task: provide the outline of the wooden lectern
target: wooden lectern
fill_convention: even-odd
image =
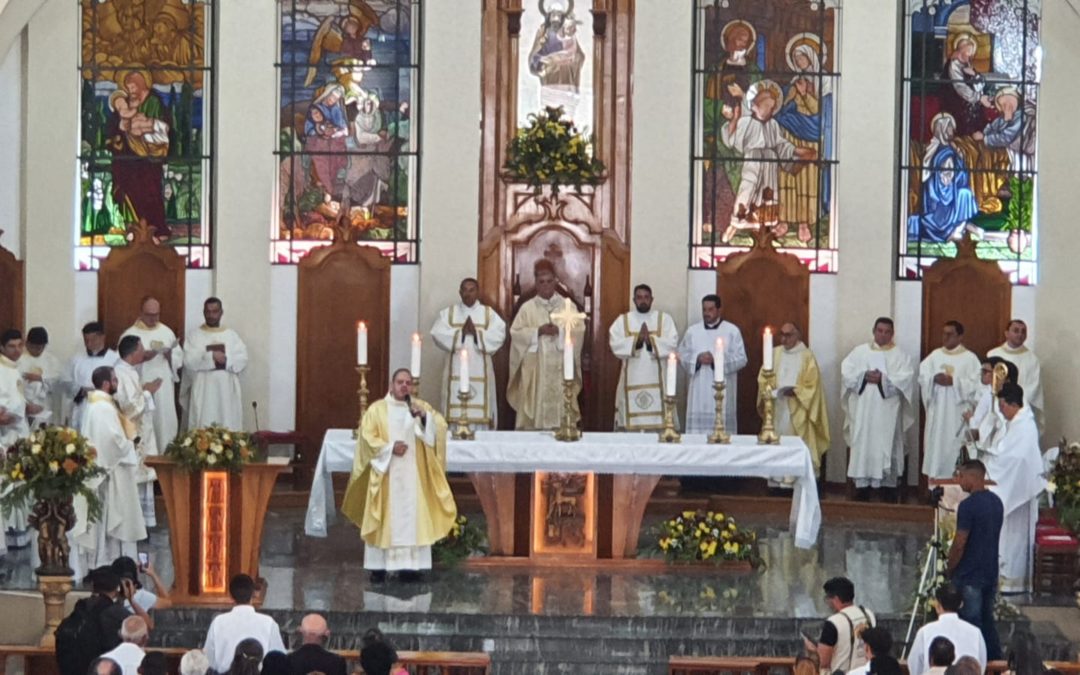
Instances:
[[[170,531],[170,543],[175,573],[171,597],[175,604],[229,604],[228,585],[232,576],[243,572],[255,578],[259,575],[260,550],[264,519],[270,496],[278,475],[290,467],[282,464],[250,463],[237,472],[211,471],[191,472],[172,460],[164,457],[146,457],[146,464],[156,471],[166,506]]]

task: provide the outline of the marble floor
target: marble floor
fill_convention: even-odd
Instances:
[[[783,520],[739,518],[758,531],[766,568],[759,572],[678,570],[658,574],[588,569],[501,568],[434,570],[419,585],[392,581],[373,587],[362,569],[362,546],[354,528],[341,522],[333,526],[325,540],[304,535],[303,509],[281,509],[268,512],[262,551],[262,573],[271,585],[264,605],[271,609],[292,609],[490,614],[536,614],[558,616],[674,616],[819,617],[826,611],[820,587],[828,577],[844,574],[856,582],[857,600],[884,616],[907,613],[917,581],[919,558],[931,531],[929,526],[904,523],[874,524],[824,523],[816,549],[797,550]],[[33,589],[28,549],[20,549],[0,559],[0,590]],[[146,549],[165,584],[172,582],[172,567],[166,528],[154,528]],[[657,520],[647,518],[642,540],[647,545],[649,525]]]

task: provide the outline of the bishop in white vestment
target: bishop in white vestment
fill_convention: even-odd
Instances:
[[[737,434],[737,374],[748,362],[742,336],[738,327],[722,319],[722,306],[720,297],[711,293],[702,299],[702,321],[689,327],[683,337],[679,346],[679,359],[689,378],[687,402],[686,433],[711,433],[715,422],[715,401],[713,387],[714,378],[712,353],[718,337],[723,340],[725,393],[724,408],[726,431],[732,435]]]
[[[616,393],[615,429],[637,431],[662,429],[663,425],[663,388],[665,363],[668,356],[679,348],[676,324],[670,315],[651,309],[653,298],[651,288],[641,283],[634,290],[634,310],[620,315],[609,328],[609,345],[614,355],[623,362]]]
[[[442,403],[441,409],[449,420],[462,418],[462,406],[458,396],[461,379],[461,365],[459,353],[463,348],[467,354],[469,389],[472,395],[467,404],[467,416],[473,429],[494,429],[497,425],[496,390],[492,355],[502,347],[506,337],[506,324],[495,310],[479,302],[479,288],[476,279],[466,278],[459,286],[460,302],[441,310],[431,330],[432,337],[436,345],[448,354],[443,370],[441,391]]]
[[[926,414],[924,434],[922,473],[930,478],[941,479],[951,478],[960,459],[967,426],[965,414],[975,409],[980,392],[980,359],[962,345],[963,327],[959,322],[948,321],[943,328],[943,346],[933,351],[920,363],[919,376],[920,391]]]
[[[139,319],[124,332],[124,336],[134,335],[139,337],[146,352],[145,358],[138,368],[143,385],[161,380],[161,384],[153,393],[153,426],[157,449],[162,450],[178,435],[178,422],[176,404],[176,385],[180,380],[180,372],[183,365],[184,353],[174,332],[160,321],[160,302],[151,296],[143,301]]]
[[[100,322],[94,321],[86,324],[82,330],[85,353],[78,354],[72,358],[66,380],[74,406],[71,415],[71,427],[78,429],[81,425],[81,419],[85,404],[86,395],[93,391],[92,374],[100,366],[114,367],[119,358],[117,351],[106,348],[104,327]]]
[[[156,527],[156,520],[153,487],[156,476],[153,470],[146,466],[145,457],[159,455],[155,434],[153,414],[154,410],[153,391],[162,385],[161,381],[143,384],[137,368],[147,356],[139,337],[131,335],[123,337],[118,345],[121,358],[114,369],[118,384],[114,397],[117,403],[127,435],[137,437],[136,450],[139,461],[137,479],[145,522],[148,527]]]
[[[68,534],[76,545],[72,547],[71,564],[78,578],[90,569],[109,564],[120,556],[135,558],[137,554],[137,542],[146,539],[147,535],[138,492],[137,477],[139,462],[134,443],[126,431],[113,395],[118,385],[116,375],[110,367],[100,367],[93,376],[97,389],[88,395],[80,432],[97,452],[97,463],[107,471],[106,476],[98,478],[97,490],[102,503],[102,515],[98,522],[88,523],[85,499],[75,499],[76,525]]]
[[[219,326],[223,312],[221,301],[216,298],[211,298],[204,302],[204,324],[187,335],[184,347],[184,367],[191,379],[190,404],[188,426],[193,429],[217,424],[227,429],[243,430],[243,404],[239,374],[246,368],[248,357],[245,344],[234,330]]]
[[[63,420],[64,405],[63,366],[59,359],[46,349],[48,342],[48,334],[43,327],[34,327],[28,331],[25,343],[25,350],[16,363],[25,384],[24,391],[27,402],[41,408],[40,412],[29,416],[31,427],[35,427],[41,424],[61,424]]]
[[[1006,420],[1000,411],[997,399],[997,391],[1005,381],[1011,381],[1015,383],[1017,370],[1015,366],[999,357],[990,356],[982,360],[980,372],[980,380],[979,397],[975,407],[968,418],[968,435],[966,439],[966,445],[969,449],[974,448],[978,458],[985,463],[989,463],[989,456],[997,452],[997,445],[1005,431]],[[996,383],[994,370],[999,367],[1002,363],[1008,374],[1002,381]]]
[[[1041,382],[1041,364],[1036,354],[1025,345],[1027,337],[1027,327],[1024,321],[1013,319],[1009,324],[1005,333],[1006,342],[988,352],[988,356],[998,356],[1014,364],[1018,370],[1018,378],[1016,382],[1024,390],[1025,407],[1030,407],[1041,436],[1045,427],[1044,399]]]
[[[997,446],[997,452],[989,458],[987,469],[990,479],[996,484],[989,487],[1002,500],[1004,516],[999,545],[999,564],[1001,571],[1001,593],[1022,593],[1030,590],[1033,567],[1033,554],[1039,499],[1047,484],[1043,474],[1043,461],[1039,446],[1039,434],[1032,411],[1024,403],[1023,388],[1007,382],[999,393],[999,407],[1007,422],[1005,432]]]
[[[894,488],[903,470],[907,430],[914,424],[916,409],[916,362],[893,344],[893,320],[882,317],[875,322],[873,341],[855,347],[841,363],[842,389],[841,405],[843,409],[845,441],[850,449],[848,475],[859,489]]]

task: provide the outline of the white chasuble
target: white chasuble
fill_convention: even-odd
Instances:
[[[987,356],[997,356],[1011,362],[1018,368],[1018,383],[1023,390],[1024,406],[1030,407],[1034,416],[1040,435],[1043,433],[1045,424],[1044,405],[1044,398],[1041,382],[1041,366],[1040,361],[1034,352],[1022,345],[1015,350],[1005,343],[988,352]]]
[[[676,325],[670,316],[656,309],[645,314],[633,311],[625,313],[616,319],[609,328],[609,345],[614,355],[622,361],[622,365],[616,393],[615,428],[629,430],[656,430],[663,427],[663,383],[667,356],[678,349],[678,337]],[[643,324],[648,326],[649,339],[647,344],[638,346],[638,338]],[[679,426],[676,418],[675,425]]]
[[[563,370],[564,328],[559,324],[559,334],[540,336],[537,331],[540,326],[553,322],[552,315],[564,309],[565,298],[557,293],[547,300],[537,296],[522,304],[511,325],[511,350],[506,398],[516,413],[515,429],[552,430],[559,427],[563,408]],[[585,330],[584,322],[578,322],[572,329],[571,337],[573,346],[574,376],[572,411],[575,416],[581,418],[577,399],[582,387],[581,366],[581,353]]]
[[[44,351],[36,357],[25,351],[16,363],[19,372],[23,377],[26,402],[40,406],[42,411],[29,417],[32,428],[42,424],[62,424],[64,406],[63,365],[50,351]],[[34,379],[27,378],[32,375]]]
[[[122,360],[114,367],[118,385],[114,397],[121,414],[137,432],[138,442],[135,447],[138,459],[137,479],[144,517],[147,527],[156,527],[156,519],[153,494],[153,485],[156,475],[145,464],[145,457],[159,455],[154,426],[154,403],[152,395],[144,389],[139,373],[135,367]]]
[[[679,344],[679,359],[689,378],[687,401],[686,433],[711,433],[715,422],[715,401],[713,387],[714,372],[712,366],[706,364],[698,365],[697,358],[704,353],[712,354],[717,337],[723,339],[725,359],[724,368],[725,391],[724,408],[726,431],[732,435],[737,434],[737,374],[748,362],[741,332],[734,324],[722,320],[718,325],[708,327],[702,322],[690,326]]]
[[[997,446],[997,453],[990,457],[987,467],[989,477],[995,484],[989,487],[1002,500],[1004,517],[999,546],[999,560],[1002,593],[1029,591],[1033,565],[1033,553],[1039,498],[1047,484],[1043,474],[1043,462],[1039,447],[1039,432],[1032,412],[1026,405],[1007,423],[1005,432]]]
[[[917,391],[916,361],[893,345],[882,348],[874,343],[857,345],[841,363],[843,391],[841,401],[844,417],[845,441],[850,449],[848,476],[854,479],[856,487],[895,487],[897,478],[902,473],[907,430],[915,423]],[[883,377],[879,384],[870,383],[865,377],[872,370],[878,370]]]
[[[234,330],[220,327],[214,328],[204,325],[188,334],[184,347],[184,367],[191,379],[190,406],[188,414],[188,427],[193,429],[216,424],[231,430],[243,430],[243,404],[239,374],[246,368],[248,357],[245,344]],[[222,367],[217,366],[213,357],[214,351],[223,351],[226,359]]]
[[[462,407],[458,395],[460,383],[460,368],[459,353],[461,349],[466,349],[469,369],[469,388],[471,395],[466,408],[471,427],[475,429],[494,429],[497,425],[497,413],[496,392],[492,355],[502,347],[506,337],[506,325],[502,318],[491,308],[476,302],[470,307],[458,303],[442,310],[431,329],[431,334],[437,346],[448,354],[442,373],[441,409],[448,420],[462,418]],[[464,335],[462,331],[466,321],[471,318],[477,335]]]
[[[980,376],[982,366],[978,357],[961,345],[953,350],[938,348],[925,358],[919,367],[919,382],[922,401],[926,411],[926,421],[924,435],[922,473],[931,478],[947,479],[953,476],[960,455],[967,423],[962,417],[965,412],[973,410],[977,403],[981,385]],[[951,375],[952,385],[942,385],[934,382],[934,378],[940,374]]]
[[[140,364],[138,369],[143,385],[161,379],[162,385],[153,395],[153,426],[157,450],[162,451],[178,434],[178,422],[176,404],[176,385],[180,380],[180,371],[183,365],[184,353],[173,331],[167,326],[160,322],[151,328],[138,319],[135,324],[126,330],[124,335],[135,335],[139,337],[145,350],[153,353],[152,357]]]

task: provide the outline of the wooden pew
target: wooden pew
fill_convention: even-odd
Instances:
[[[485,653],[459,652],[424,652],[398,651],[400,662],[412,675],[489,675],[491,661],[490,656]],[[30,675],[58,675],[54,649],[28,645],[0,645],[0,675],[6,675],[8,658],[22,656],[25,660],[24,672]],[[180,660],[189,648],[151,648],[148,650],[164,653],[169,661],[169,673],[177,674]],[[359,670],[359,652],[355,650],[343,650],[335,652],[344,657],[352,668]]]
[[[795,661],[794,657],[709,657],[673,656],[669,659],[669,675],[737,675],[742,674],[767,675],[774,670],[781,670],[789,673],[793,671]],[[1046,666],[1067,675],[1080,674],[1080,662],[1047,662]],[[1007,661],[992,661],[987,666],[985,675],[1000,675],[1008,670]],[[906,663],[901,662],[902,671],[907,674]]]

